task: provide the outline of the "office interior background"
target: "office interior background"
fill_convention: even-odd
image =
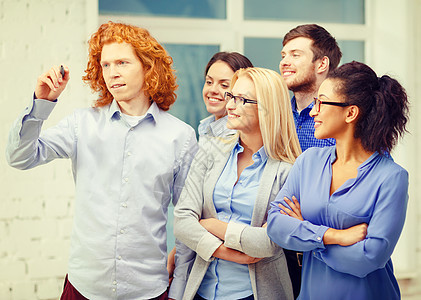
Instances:
[[[379,74],[390,74],[399,80],[407,90],[411,103],[410,131],[392,154],[395,161],[407,169],[410,174],[409,203],[405,227],[392,258],[404,300],[421,299],[421,169],[421,161],[419,157],[421,126],[418,116],[421,106],[417,101],[421,94],[421,78],[417,76],[421,68],[421,0],[232,0],[53,0],[0,0],[0,121],[0,265],[0,299],[58,299],[66,272],[73,211],[74,187],[70,161],[61,160],[27,171],[14,170],[7,165],[4,155],[9,130],[13,122],[31,100],[37,77],[54,65],[66,64],[69,68],[71,80],[44,128],[50,127],[77,108],[90,106],[96,97],[82,81],[87,60],[87,40],[100,24],[110,20],[128,23],[147,28],[158,41],[163,44],[173,58],[179,85],[178,98],[170,112],[196,128],[200,119],[207,116],[201,93],[204,80],[204,67],[211,56],[217,51],[238,51],[250,58],[254,65],[278,71],[283,35],[298,24],[316,23],[324,27],[336,37],[343,52],[342,64],[354,60],[365,62]],[[173,245],[171,209],[168,246]]]

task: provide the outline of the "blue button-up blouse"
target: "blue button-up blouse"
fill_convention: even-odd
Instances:
[[[404,225],[408,195],[408,172],[385,156],[375,153],[359,166],[357,177],[348,180],[330,196],[330,189],[332,174],[332,164],[336,159],[336,146],[322,148],[312,148],[303,153],[296,161],[285,184],[273,203],[268,218],[268,235],[275,242],[285,248],[304,252],[301,290],[299,299],[348,299],[352,300],[377,299],[400,299],[399,288],[393,272],[392,262],[390,258]],[[350,246],[324,245],[323,236],[327,228],[344,229],[362,223],[368,223],[367,235],[364,240]],[[280,214],[279,203],[287,204],[283,201],[284,196],[290,199],[293,195],[298,198],[304,221]]]

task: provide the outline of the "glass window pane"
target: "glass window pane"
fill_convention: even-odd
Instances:
[[[279,72],[279,64],[281,57],[280,53],[282,48],[282,39],[270,38],[245,38],[244,43],[244,54],[252,61],[255,66],[268,68]],[[344,41],[338,40],[338,44],[343,54],[341,64],[354,60],[364,62],[365,58],[364,51],[365,44],[364,41]]]
[[[226,0],[183,0],[179,1],[169,0],[127,0],[123,1],[109,0],[99,0],[99,14],[124,14],[150,16],[198,18],[226,19]]]
[[[219,45],[197,45],[165,44],[164,46],[173,59],[177,77],[177,82],[179,86],[177,92],[177,100],[170,109],[170,113],[181,119],[193,127],[196,131],[200,120],[209,115],[204,104],[202,96],[202,89],[204,82],[204,72],[206,65],[213,54],[219,51]]]
[[[202,89],[204,82],[204,70],[209,60],[216,52],[220,51],[219,45],[198,45],[164,44],[164,46],[173,59],[177,77],[177,82],[179,86],[177,92],[177,100],[170,109],[171,114],[181,119],[193,127],[197,134],[197,128],[200,120],[208,116],[209,114],[206,109],[202,96]],[[169,250],[173,248],[175,244],[175,238],[173,234],[173,212],[174,208],[171,203],[168,209],[167,236],[167,246]]]
[[[316,1],[312,0],[283,1],[275,0],[244,0],[244,18],[247,20],[271,20],[294,21],[305,21],[305,23],[322,22],[326,22],[352,24],[365,24],[365,0],[320,0]]]
[[[250,59],[254,66],[267,68],[279,72],[279,64],[281,56],[282,43],[282,39],[270,38],[244,38],[244,55]]]
[[[365,53],[364,48],[365,44],[364,41],[344,41],[338,40],[338,44],[343,54],[340,64],[342,64],[350,62],[354,60],[357,61],[361,62],[365,62]]]

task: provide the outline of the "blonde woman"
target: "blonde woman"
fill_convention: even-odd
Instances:
[[[227,104],[228,120],[227,127],[237,130],[237,134],[229,139],[210,137],[211,142],[204,143],[194,160],[179,201],[175,209],[175,235],[182,242],[197,253],[189,276],[183,299],[293,299],[292,287],[283,250],[268,239],[265,226],[269,205],[284,183],[292,164],[301,152],[293,121],[288,90],[281,76],[273,71],[260,68],[239,69],[232,78],[232,92],[225,92]]]

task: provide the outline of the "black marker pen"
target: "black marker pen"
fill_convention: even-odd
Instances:
[[[63,65],[61,65],[60,70],[60,72],[63,78],[64,78],[65,74],[65,73]]]

